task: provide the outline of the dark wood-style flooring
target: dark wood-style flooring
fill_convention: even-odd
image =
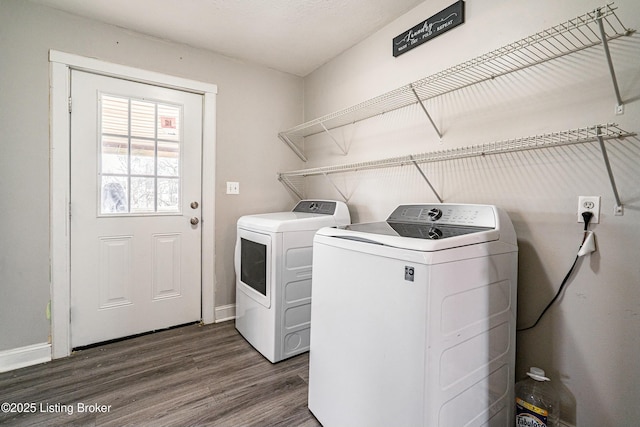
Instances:
[[[25,426],[291,426],[320,426],[307,407],[308,352],[273,365],[250,346],[236,331],[232,321],[206,326],[192,325],[154,333],[75,352],[68,358],[0,374],[0,403],[31,404],[29,408],[33,413],[6,413],[0,410],[0,425]],[[92,409],[104,409],[110,405],[108,412],[87,412]]]

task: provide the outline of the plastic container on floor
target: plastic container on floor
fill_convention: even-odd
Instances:
[[[545,375],[544,370],[536,367],[531,367],[527,378],[516,383],[515,389],[516,401],[516,427],[559,427],[560,408],[559,398],[557,393],[550,381]]]

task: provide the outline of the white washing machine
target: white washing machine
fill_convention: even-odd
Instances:
[[[237,238],[235,252],[236,290],[236,328],[252,346],[273,363],[309,350],[313,237],[318,229],[325,227],[341,226],[351,223],[348,208],[343,202],[323,200],[303,200],[298,203],[291,212],[284,212],[242,216],[237,223]]]
[[[313,251],[313,279],[308,408],[325,427],[422,426],[430,427],[513,426],[517,271],[517,240],[511,221],[503,210],[485,205],[439,204],[399,206],[385,222],[356,224],[337,229],[323,228],[315,235]]]

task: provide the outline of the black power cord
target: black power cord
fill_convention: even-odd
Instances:
[[[536,321],[530,326],[523,328],[519,328],[515,330],[518,332],[520,332],[532,329],[537,326],[537,325],[544,315],[560,296],[564,288],[576,265],[580,255],[577,255],[571,267],[566,275],[563,280],[556,294],[553,298],[547,305],[538,317]],[[593,216],[592,212],[585,211],[582,214],[584,221],[584,231],[586,232],[588,228],[589,223]]]

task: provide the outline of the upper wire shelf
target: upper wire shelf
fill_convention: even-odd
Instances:
[[[354,123],[417,103],[427,112],[422,102],[451,92],[555,59],[587,49],[604,43],[607,56],[609,58],[607,42],[635,32],[626,28],[615,13],[613,2],[609,4],[470,60],[350,107],[312,120],[279,133],[279,138],[291,147],[302,160],[306,161],[303,144],[305,137]]]

